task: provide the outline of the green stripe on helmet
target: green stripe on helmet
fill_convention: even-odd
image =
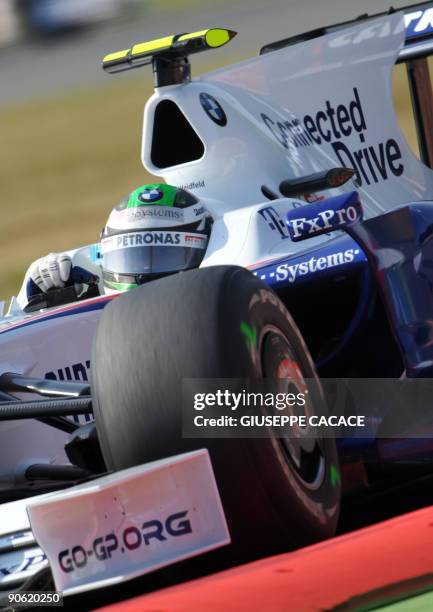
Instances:
[[[150,205],[155,206],[165,206],[172,207],[174,204],[177,191],[176,187],[170,185],[157,183],[155,184],[148,184],[140,187],[130,193],[127,204],[127,208],[133,208]],[[158,190],[162,193],[160,199],[146,201],[139,198],[143,191],[148,191],[151,190]]]
[[[121,283],[110,281],[104,280],[104,285],[110,289],[112,289],[118,291],[127,291],[135,288],[139,285],[135,284],[125,283]]]

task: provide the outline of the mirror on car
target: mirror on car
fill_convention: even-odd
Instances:
[[[280,193],[286,197],[299,197],[304,195],[339,187],[343,185],[353,177],[356,173],[355,169],[342,167],[332,168],[333,169],[318,172],[310,175],[295,179],[290,179],[282,181],[279,186]]]

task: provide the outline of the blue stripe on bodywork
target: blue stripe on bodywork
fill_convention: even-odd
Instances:
[[[338,272],[343,274],[353,267],[362,264],[367,264],[367,259],[365,254],[354,240],[346,235],[342,236],[318,248],[306,252],[301,255],[285,257],[259,268],[251,270],[253,274],[272,287],[290,286],[325,278],[330,275],[334,275]]]
[[[0,334],[30,326],[31,325],[62,317],[75,315],[98,310],[103,309],[106,305],[114,296],[106,296],[106,298],[90,303],[77,304],[76,308],[70,308],[49,314],[43,317],[39,316],[31,317],[29,319],[25,319],[21,322],[11,322],[11,325],[0,330]]]

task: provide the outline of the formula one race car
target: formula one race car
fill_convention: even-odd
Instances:
[[[179,580],[187,558],[207,553],[194,571],[200,572],[301,546],[334,535],[337,526],[342,488],[369,487],[384,477],[380,469],[398,459],[425,462],[433,454],[432,429],[424,424],[422,448],[417,437],[381,444],[381,418],[375,413],[370,437],[338,441],[317,431],[299,429],[290,437],[185,434],[185,394],[194,381],[240,381],[281,380],[297,393],[314,381],[307,411],[314,415],[324,410],[320,378],[432,378],[433,370],[432,314],[433,310],[432,242],[433,232],[433,104],[427,57],[433,52],[433,6],[429,3],[381,16],[361,18],[266,46],[257,58],[191,80],[188,56],[229,43],[235,33],[220,29],[170,36],[107,55],[102,66],[111,73],[152,64],[156,91],[145,106],[142,159],[148,171],[200,196],[213,216],[213,228],[201,267],[146,283],[128,293],[70,301],[75,287],[66,287],[54,306],[48,295],[30,312],[24,312],[14,300],[0,327],[2,358],[0,381],[0,589],[13,590],[49,564],[57,587],[69,594],[118,583],[173,563],[169,580]],[[401,134],[393,110],[390,79],[394,63],[407,64],[421,159],[414,155]],[[93,245],[72,252],[75,266],[96,264],[97,247]]]

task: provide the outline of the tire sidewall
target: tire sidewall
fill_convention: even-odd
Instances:
[[[279,329],[292,348],[304,378],[317,378],[309,353],[295,324],[279,298],[246,269],[231,266],[221,266],[187,272],[150,283],[114,300],[104,310],[95,338],[92,356],[92,391],[97,428],[108,469],[120,469],[201,448],[208,448],[233,541],[231,549],[237,551],[237,561],[300,546],[333,535],[337,524],[340,493],[339,485],[330,481],[331,465],[338,466],[335,440],[323,440],[326,457],[325,476],[320,487],[313,491],[305,487],[294,472],[279,440],[268,437],[260,439],[182,438],[181,378],[231,378],[256,379],[261,377],[260,346],[247,341],[242,329],[256,330],[256,338],[267,324]],[[179,305],[174,316],[169,306],[172,302]]]

